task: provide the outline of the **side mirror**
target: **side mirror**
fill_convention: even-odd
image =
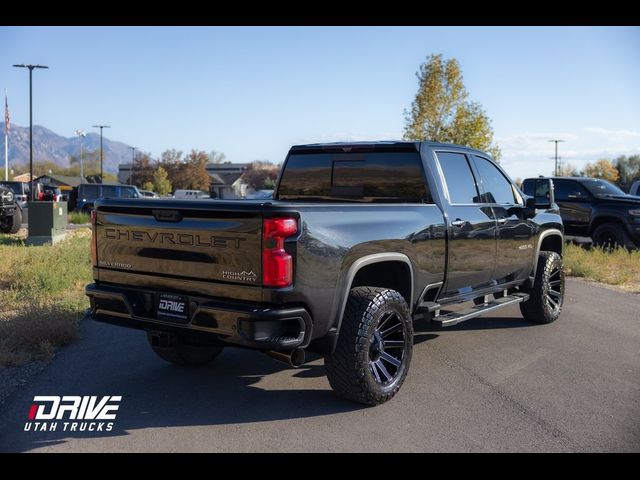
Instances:
[[[550,209],[554,205],[555,201],[553,180],[551,179],[540,178],[535,181],[534,197],[529,197],[526,202],[527,208]]]

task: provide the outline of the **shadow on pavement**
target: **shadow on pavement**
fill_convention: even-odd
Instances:
[[[0,433],[0,451],[27,451],[66,442],[70,438],[104,438],[127,435],[129,431],[149,428],[230,425],[276,421],[285,421],[357,411],[368,407],[340,399],[333,394],[326,379],[321,357],[309,355],[309,361],[300,368],[293,370],[259,352],[228,348],[210,365],[190,368],[171,365],[156,357],[150,350],[143,335],[139,332],[108,330],[101,326],[91,325],[91,331],[83,342],[64,352],[49,368],[43,380],[30,388],[8,414],[11,424]],[[123,395],[113,432],[63,431],[60,424],[55,432],[23,432],[32,395]],[[435,338],[439,335],[416,331],[415,345]],[[107,338],[100,338],[103,331]]]

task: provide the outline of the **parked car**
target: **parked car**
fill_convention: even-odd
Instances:
[[[87,212],[93,210],[95,200],[99,198],[114,198],[137,199],[142,197],[137,187],[130,185],[96,184],[91,184],[87,183],[78,186],[76,202],[75,203],[75,209]]]
[[[59,187],[54,185],[46,184],[42,184],[38,190],[39,191],[38,196],[38,201],[55,201],[57,202],[62,201],[62,193]]]
[[[147,190],[140,190],[139,188],[139,191],[142,197],[147,198],[159,198],[159,197],[155,192]]]
[[[29,191],[29,182],[7,181],[0,181],[0,186],[6,187],[10,189],[14,194],[15,201],[22,206],[28,201]]]
[[[555,201],[559,206],[565,229],[565,235],[591,237],[594,244],[606,248],[613,248],[621,246],[631,249],[640,247],[640,198],[629,195],[613,184],[605,180],[586,177],[550,177],[555,185]],[[523,181],[523,191],[528,195],[532,195],[535,191],[535,185],[539,178],[530,178]]]
[[[22,207],[17,203],[15,193],[9,188],[4,186],[0,186],[0,232],[5,233],[13,234],[17,233],[21,226],[23,217]]]
[[[377,142],[294,146],[290,149],[272,200],[249,202],[241,200],[202,201],[166,200],[159,210],[157,200],[98,199],[93,214],[93,283],[85,288],[90,300],[90,319],[145,330],[151,348],[161,359],[180,365],[203,365],[215,359],[225,346],[240,346],[264,351],[273,357],[296,367],[304,362],[306,350],[323,356],[330,385],[341,397],[365,404],[376,405],[391,399],[403,384],[411,363],[414,318],[426,318],[443,328],[518,303],[525,320],[546,325],[559,317],[564,299],[563,229],[550,180],[537,180],[547,185],[547,195],[527,198],[487,153],[455,145],[426,142]],[[463,302],[470,302],[466,310],[455,309]]]
[[[629,195],[636,196],[640,196],[640,180],[637,180],[633,182],[630,188]]]
[[[174,192],[173,197],[177,199],[207,199],[211,196],[205,192],[198,190],[193,190],[179,189]]]

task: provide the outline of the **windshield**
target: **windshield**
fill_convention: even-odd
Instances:
[[[605,180],[597,179],[585,181],[581,183],[595,196],[623,195],[627,195],[623,190],[609,182]]]
[[[2,181],[4,182],[0,182],[0,185],[4,186],[12,190],[14,194],[22,194],[22,190],[21,186],[22,186],[20,182],[6,181]]]

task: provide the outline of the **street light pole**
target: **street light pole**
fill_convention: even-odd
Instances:
[[[29,119],[30,123],[29,130],[29,141],[30,151],[29,155],[30,159],[30,196],[29,201],[35,201],[35,189],[33,183],[33,132],[32,109],[32,73],[34,68],[47,69],[50,67],[36,64],[15,64],[14,67],[21,68],[29,68]]]
[[[112,128],[108,125],[94,125],[91,127],[95,128],[99,128],[100,130],[100,178],[101,184],[103,181],[103,129],[106,128]]]
[[[83,144],[82,137],[83,139],[86,135],[85,131],[82,129],[76,129],[74,133],[79,137],[80,141],[80,176],[83,180],[84,179],[83,166]]]
[[[554,176],[558,176],[558,143],[563,142],[565,141],[561,139],[552,139],[548,141],[550,142],[554,142],[555,144],[555,159]]]
[[[135,154],[135,150],[138,148],[136,147],[129,147],[132,151],[132,158],[130,170],[129,183],[131,186],[133,183],[133,174],[134,168]]]

